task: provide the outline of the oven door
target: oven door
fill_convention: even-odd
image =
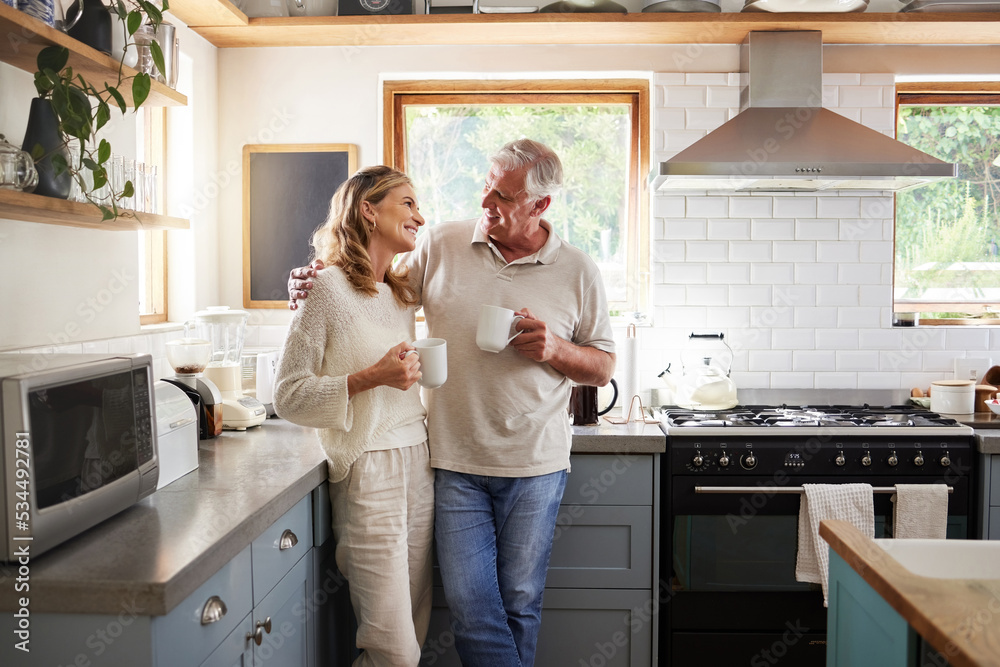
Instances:
[[[780,657],[782,665],[824,665],[825,657],[826,610],[819,585],[799,582],[795,578],[800,493],[777,493],[773,478],[673,475],[665,513],[661,572],[670,573],[670,597],[663,636],[671,666],[700,665],[774,664],[768,659]],[[968,491],[966,478],[959,478],[949,499],[948,537],[968,537]],[[890,536],[892,508],[891,494],[875,494],[875,537]],[[785,487],[798,486],[804,483],[831,483],[831,477],[794,477]],[[862,480],[875,486],[892,486],[899,478],[871,477]],[[755,487],[755,492],[719,492],[724,487]],[[709,487],[713,493],[696,493],[696,487]]]

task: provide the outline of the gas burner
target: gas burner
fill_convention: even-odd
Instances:
[[[739,406],[730,410],[706,412],[664,408],[661,415],[665,426],[683,428],[708,428],[751,429],[775,427],[785,429],[808,427],[824,429],[831,428],[855,428],[860,427],[885,429],[957,427],[961,425],[956,421],[932,412],[902,405],[870,406],[866,404],[862,406],[835,405],[827,406],[788,406],[765,406],[759,405]]]

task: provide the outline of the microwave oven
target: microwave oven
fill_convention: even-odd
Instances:
[[[120,355],[4,353],[0,355],[0,443],[2,447],[0,511],[0,560],[12,561],[38,555],[127,508],[155,491],[158,479],[152,361],[149,354]]]

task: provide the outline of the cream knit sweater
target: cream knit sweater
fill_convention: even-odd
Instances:
[[[301,302],[287,334],[276,379],[274,401],[276,413],[291,422],[319,429],[319,439],[329,461],[329,479],[335,482],[345,478],[351,464],[382,434],[394,428],[425,417],[417,384],[404,391],[384,385],[348,397],[347,376],[373,365],[392,347],[404,341],[413,342],[415,332],[414,309],[399,306],[387,284],[378,283],[379,294],[372,298],[354,289],[340,268],[330,267],[319,272],[308,298]]]

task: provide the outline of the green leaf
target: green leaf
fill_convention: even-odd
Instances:
[[[65,157],[59,153],[53,153],[50,159],[55,174],[59,175],[67,171],[68,167]]]
[[[108,105],[102,101],[98,106],[95,118],[95,131],[100,129],[105,126],[110,119],[110,113]]]
[[[56,71],[60,71],[66,66],[69,56],[69,49],[59,46],[51,46],[43,49],[39,52],[36,59],[36,63],[39,70],[50,69]]]
[[[170,8],[168,0],[163,0],[162,5],[162,10],[167,12]]]
[[[106,169],[102,167],[96,170],[93,170],[93,175],[94,191],[106,186],[108,181]]]
[[[44,157],[45,151],[41,144],[37,143],[31,148],[31,153],[33,161],[37,163],[39,161]]]
[[[127,105],[125,99],[115,87],[112,87],[105,84],[106,90],[115,101],[123,115],[127,111]]]
[[[138,3],[149,19],[149,22],[155,26],[158,26],[163,20],[162,12],[156,5],[146,0],[139,0]]]
[[[116,0],[115,5],[115,10],[120,20],[125,20],[128,14],[128,10],[125,5],[123,0]]]
[[[126,181],[122,193],[122,197],[127,198],[134,196],[134,187],[132,181]]]
[[[151,80],[149,74],[144,73],[140,73],[135,76],[132,83],[133,103],[133,108],[138,109],[147,98],[149,94],[151,85]]]
[[[156,40],[153,40],[150,45],[150,51],[157,69],[160,73],[165,72],[166,68],[165,67],[163,54],[159,44]]]
[[[111,145],[106,139],[102,139],[99,145],[98,150],[98,163],[103,164],[107,162],[111,155]]]
[[[138,10],[134,10],[129,12],[126,25],[127,27],[129,36],[132,36],[140,26],[142,24],[143,18],[142,14]]]
[[[113,220],[116,216],[109,208],[103,205],[99,205],[99,207],[102,212],[102,221]]]
[[[100,165],[92,159],[88,157],[84,156],[82,160],[83,165],[88,169],[92,171],[96,171],[101,169]]]

